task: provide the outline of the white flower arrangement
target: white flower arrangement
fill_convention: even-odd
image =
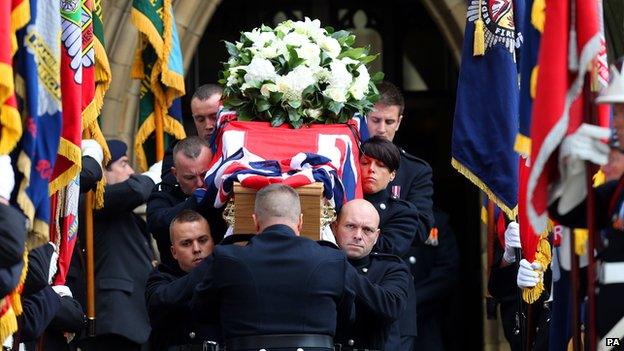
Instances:
[[[287,122],[296,128],[311,123],[344,123],[356,113],[367,114],[378,99],[378,92],[374,84],[384,78],[380,71],[371,76],[366,66],[378,56],[369,54],[369,48],[352,48],[356,36],[344,30],[334,32],[332,28],[320,28],[320,20],[306,20],[294,22],[290,20],[280,23],[275,29],[265,26],[241,33],[240,40],[234,43],[224,42],[230,56],[220,74],[220,82],[224,86],[224,106],[237,111],[239,120],[269,120],[274,127]]]

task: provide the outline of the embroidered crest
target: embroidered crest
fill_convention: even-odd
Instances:
[[[467,11],[467,17],[468,21],[474,22],[480,18],[482,19],[485,25],[485,48],[486,50],[500,43],[505,46],[515,59],[515,50],[521,46],[523,41],[522,34],[516,31],[514,19],[513,4],[513,0],[472,0]]]

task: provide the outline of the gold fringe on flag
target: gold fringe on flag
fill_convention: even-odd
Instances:
[[[69,160],[73,164],[52,181],[49,183],[49,191],[51,195],[63,188],[73,180],[77,175],[78,177],[81,167],[81,160],[82,154],[80,146],[74,144],[66,139],[61,137],[57,154],[61,155]]]
[[[18,327],[16,318],[23,312],[20,293],[21,294],[26,277],[28,266],[28,249],[26,248],[23,255],[24,266],[20,275],[18,285],[11,293],[0,300],[0,342],[4,341],[7,337],[16,332]]]
[[[531,22],[534,27],[541,33],[543,33],[545,20],[545,0],[534,0],[531,11]]]
[[[452,166],[460,173],[470,180],[474,184],[482,190],[488,197],[491,200],[504,212],[509,219],[513,219],[516,218],[518,210],[517,206],[513,208],[510,208],[501,200],[475,175],[467,168],[465,167],[454,158],[452,158],[451,161]]]
[[[541,269],[539,273],[542,277],[542,278],[537,284],[537,285],[531,288],[527,288],[523,289],[522,294],[523,300],[528,303],[531,304],[538,300],[541,295],[545,289],[543,281],[543,273],[544,273],[550,264],[552,260],[552,256],[550,244],[548,241],[548,231],[545,231],[540,237],[538,244],[534,262],[540,263]]]
[[[155,130],[155,115],[153,112],[143,123],[135,135],[135,151],[137,164],[141,170],[145,170],[148,168],[146,155],[142,145]],[[185,133],[183,128],[179,121],[165,113],[163,120],[163,130],[180,140],[185,138]]]

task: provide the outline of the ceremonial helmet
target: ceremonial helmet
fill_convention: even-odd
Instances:
[[[611,81],[609,85],[604,92],[596,100],[597,103],[605,104],[614,103],[624,103],[624,56],[618,59],[611,67]]]

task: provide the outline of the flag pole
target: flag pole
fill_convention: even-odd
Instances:
[[[571,300],[572,316],[571,320],[573,337],[572,344],[572,351],[581,351],[580,314],[580,309],[579,302],[580,304],[579,289],[580,285],[579,281],[580,277],[579,268],[579,257],[576,253],[575,248],[576,237],[574,228],[570,228],[570,243],[569,247],[571,262],[571,282],[572,296]]]
[[[587,322],[586,335],[588,332],[589,351],[595,351],[597,346],[596,333],[596,296],[595,292],[596,278],[596,270],[594,253],[596,236],[595,233],[595,198],[593,190],[593,175],[597,172],[597,168],[592,162],[586,162],[586,186],[587,190],[586,203],[586,212],[588,236],[587,247],[588,262],[587,271],[587,294],[588,298],[587,313]],[[597,124],[597,112],[595,102],[595,94],[590,87],[595,86],[589,72],[586,77],[586,82],[584,90],[585,118],[587,123],[594,125]]]
[[[163,119],[163,111],[161,105],[157,104],[154,109],[155,125],[155,131],[156,153],[156,161],[161,161],[164,157],[164,142]]]
[[[85,229],[86,235],[85,240],[86,262],[86,278],[87,300],[87,330],[88,336],[93,337],[95,336],[95,321],[96,317],[95,310],[95,297],[94,264],[94,244],[93,207],[93,203],[94,197],[93,190],[89,190],[86,195],[85,208]]]

